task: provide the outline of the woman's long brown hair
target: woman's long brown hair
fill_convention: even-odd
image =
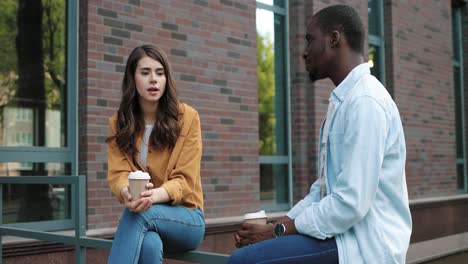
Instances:
[[[106,143],[115,139],[118,146],[121,152],[129,154],[133,157],[137,152],[136,141],[137,136],[143,131],[145,125],[139,102],[139,95],[136,89],[135,81],[134,77],[137,66],[140,59],[147,56],[161,63],[164,68],[164,72],[166,77],[166,88],[164,93],[159,100],[158,108],[156,114],[156,120],[150,138],[150,146],[156,149],[162,149],[166,148],[173,149],[180,132],[180,128],[178,123],[179,105],[179,101],[177,97],[175,83],[170,65],[168,61],[166,53],[158,47],[151,45],[144,45],[135,48],[129,55],[122,84],[122,97],[117,116],[116,134],[107,138]]]

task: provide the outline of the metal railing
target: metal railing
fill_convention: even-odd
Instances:
[[[28,238],[65,244],[71,245],[75,245],[75,264],[86,264],[86,248],[106,249],[110,249],[112,244],[112,240],[89,237],[86,236],[86,193],[85,176],[20,176],[16,177],[12,176],[4,176],[0,178],[0,264],[2,263],[3,255],[3,249],[2,238],[6,235]],[[75,234],[74,236],[59,234],[27,228],[21,228],[10,225],[3,224],[3,184],[58,184],[71,185],[71,220]],[[186,253],[165,255],[164,258],[200,263],[225,263],[227,259],[227,255],[200,251],[191,251]]]

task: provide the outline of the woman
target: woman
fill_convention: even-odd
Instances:
[[[205,228],[203,209],[203,198],[200,174],[200,165],[202,149],[200,121],[197,111],[189,106],[178,101],[175,84],[167,56],[162,49],[149,45],[144,45],[134,49],[128,57],[122,87],[122,98],[118,112],[109,119],[109,136],[107,140],[108,174],[108,181],[110,188],[117,198],[126,207],[119,222],[109,257],[108,263],[162,263],[163,251],[170,252],[188,251],[197,248],[203,237]],[[139,170],[150,173],[151,182],[146,185],[147,190],[140,194],[128,192],[128,173]]]

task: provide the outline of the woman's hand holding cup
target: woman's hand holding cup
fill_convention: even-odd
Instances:
[[[132,212],[143,212],[148,210],[151,206],[153,204],[152,193],[153,184],[149,182],[150,178],[149,174],[145,172],[140,171],[136,171],[129,174],[129,187],[124,187],[122,190],[122,197],[124,198],[125,206]]]

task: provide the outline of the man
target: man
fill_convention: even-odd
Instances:
[[[309,194],[274,224],[260,225],[244,223],[235,236],[236,246],[241,247],[230,256],[229,263],[353,263],[404,263],[409,243],[412,225],[408,202],[405,174],[406,147],[402,125],[397,107],[383,85],[372,76],[363,55],[365,32],[358,14],[353,8],[343,5],[335,5],[323,9],[313,16],[306,33],[307,45],[303,55],[311,81],[330,78],[336,87],[331,93],[328,111],[320,135],[318,180],[311,186]]]

